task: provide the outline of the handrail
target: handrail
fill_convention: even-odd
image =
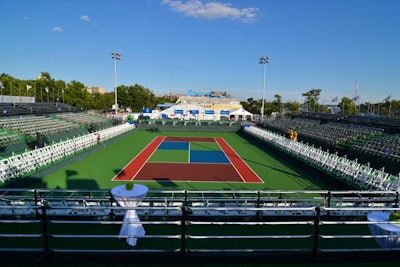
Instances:
[[[184,206],[175,209],[181,209],[180,214],[173,217],[163,216],[158,218],[142,216],[140,223],[146,227],[146,236],[124,235],[118,235],[118,226],[128,223],[109,215],[96,217],[78,217],[74,216],[64,217],[51,216],[47,214],[53,207],[37,205],[42,211],[37,215],[25,216],[16,215],[4,220],[0,219],[0,237],[5,240],[19,240],[20,247],[7,247],[7,241],[0,248],[0,254],[7,251],[18,252],[31,252],[46,253],[50,252],[61,253],[68,253],[72,252],[81,253],[125,252],[130,251],[137,253],[175,253],[180,252],[185,258],[188,254],[199,253],[224,253],[241,252],[245,254],[254,252],[267,253],[279,251],[283,253],[297,251],[317,258],[323,253],[356,251],[354,252],[381,251],[387,251],[392,249],[379,248],[377,244],[373,247],[373,239],[386,238],[400,238],[400,235],[373,235],[368,230],[368,225],[381,224],[386,222],[373,222],[367,221],[365,216],[355,215],[333,217],[323,213],[329,211],[352,210],[369,212],[376,211],[389,211],[400,210],[399,208],[366,208],[310,207],[268,208],[242,207],[241,210],[264,211],[280,211],[287,210],[312,212],[302,217],[288,216],[274,218],[270,216],[262,218],[255,214],[249,215],[241,220],[233,219],[233,217],[213,216],[199,219],[188,214],[191,209],[206,210],[206,208],[199,208]],[[130,237],[139,237],[139,247],[121,247],[121,242],[108,241],[106,251],[101,244],[102,240],[117,240]],[[336,244],[330,245],[331,240],[345,244],[346,240],[372,240],[366,245],[361,241],[347,247],[342,247]],[[364,231],[353,233],[350,228],[359,225]],[[219,207],[214,209],[227,211],[237,209],[237,207]],[[156,207],[137,207],[137,213],[141,209],[160,209]],[[218,242],[210,248],[207,241]],[[238,243],[227,245],[230,240],[237,240]],[[31,243],[25,241],[20,237],[32,239]],[[128,210],[132,208],[113,207],[117,209]],[[95,209],[98,207],[80,207],[79,208]],[[70,240],[74,240],[72,249]],[[87,229],[98,229],[94,232]],[[171,240],[166,243],[160,240]],[[325,227],[331,229],[327,233]],[[299,240],[308,240],[300,243]],[[24,224],[23,228],[17,226]]]

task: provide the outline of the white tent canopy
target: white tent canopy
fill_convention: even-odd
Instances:
[[[233,118],[236,120],[247,120],[248,118],[252,119],[253,114],[249,112],[242,108],[237,108],[228,110],[226,109],[205,109],[199,105],[191,104],[178,104],[164,110],[160,112],[160,118],[163,114],[170,118],[182,119],[186,120],[190,119],[201,120],[220,120],[222,116],[227,116],[232,119]],[[222,115],[222,110],[229,111],[229,115]],[[192,112],[196,110],[196,113]]]
[[[244,119],[248,117],[250,117],[252,119],[253,114],[242,108],[237,109],[231,110],[230,111],[230,116],[233,116]]]
[[[190,119],[195,119],[197,118],[195,114],[191,114],[191,111],[198,111],[198,114],[204,114],[204,108],[198,105],[178,104],[164,110],[159,113],[164,114],[165,114],[170,118]],[[178,111],[183,113],[177,113]]]

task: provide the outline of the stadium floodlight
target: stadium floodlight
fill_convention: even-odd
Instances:
[[[266,64],[269,63],[269,57],[267,56],[263,56],[265,57],[260,57],[259,62],[259,63],[264,65],[263,82],[262,100],[261,114],[262,122],[264,119],[264,110],[265,94],[266,70]]]
[[[114,60],[114,86],[115,102],[115,115],[117,115],[118,110],[117,97],[117,93],[116,76],[116,64],[117,60],[121,60],[121,55],[117,52],[112,52],[112,57]]]
[[[0,80],[0,86],[1,94],[0,92],[1,96],[1,103],[3,103],[3,90],[4,86],[2,82]]]

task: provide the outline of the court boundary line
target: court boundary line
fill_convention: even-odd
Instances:
[[[157,136],[140,152],[113,177],[111,181],[130,181],[135,180],[135,178],[138,174],[148,162],[150,158],[155,152],[160,145],[168,137],[164,136]],[[228,159],[230,163],[234,169],[240,177],[244,183],[265,183],[236,152],[222,137],[212,137],[210,139],[215,141]],[[184,137],[185,140],[191,137]],[[196,164],[194,163],[188,162],[188,164]],[[179,182],[182,180],[174,180]],[[191,182],[197,182],[196,180]],[[125,177],[129,176],[129,178]],[[190,140],[189,145],[190,147]]]
[[[129,181],[134,179],[134,178],[148,161],[149,159],[154,153],[165,138],[165,136],[157,136],[140,152],[127,164],[111,179],[114,181]],[[131,179],[124,179],[124,176],[128,176],[126,175],[131,175]]]
[[[253,170],[236,152],[223,138],[219,137],[215,137],[216,142],[219,144],[222,150],[223,151],[239,174],[246,183],[264,183],[264,182]]]

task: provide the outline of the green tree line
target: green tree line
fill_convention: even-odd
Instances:
[[[304,102],[302,103],[294,101],[289,101],[285,103],[282,102],[282,97],[278,94],[274,94],[274,99],[270,102],[264,101],[264,114],[270,117],[273,113],[278,114],[295,115],[301,111],[319,113],[333,112],[333,108],[339,108],[339,114],[350,115],[365,114],[369,114],[385,116],[400,116],[400,101],[398,100],[386,99],[381,102],[375,103],[367,102],[359,104],[357,103],[357,99],[353,99],[346,97],[328,104],[320,104],[320,96],[323,89],[312,89],[302,94],[304,98]],[[262,100],[258,99],[250,98],[241,102],[243,108],[254,114],[261,114]]]
[[[88,92],[84,84],[75,80],[68,82],[61,80],[54,80],[48,72],[42,72],[39,79],[33,80],[21,80],[4,73],[0,75],[1,89],[1,95],[20,96],[27,96],[35,98],[35,102],[42,103],[53,103],[58,102],[85,109],[93,109],[106,111],[110,110],[115,103],[115,96],[114,92],[107,92],[103,94],[99,93],[92,93]],[[120,109],[130,108],[132,112],[141,112],[143,108],[150,108],[155,109],[159,103],[174,102],[177,100],[161,96],[156,96],[151,90],[140,85],[136,84],[131,86],[121,85],[117,87],[117,92],[118,104]]]
[[[112,106],[115,102],[115,97],[114,92],[107,92],[103,94],[88,92],[84,84],[75,80],[68,82],[53,79],[48,72],[42,72],[39,79],[33,80],[21,80],[4,73],[0,75],[1,89],[1,95],[26,96],[34,97],[36,102],[58,102],[85,109],[93,109],[107,111],[111,110]],[[387,99],[379,103],[371,103],[369,102],[358,104],[352,99],[344,97],[334,105],[332,104],[320,104],[320,96],[323,89],[312,89],[302,94],[305,102],[301,103],[294,101],[283,102],[282,98],[279,94],[275,94],[273,99],[270,103],[264,99],[264,113],[267,117],[274,113],[279,114],[295,115],[301,111],[314,112],[330,112],[335,105],[340,109],[340,114],[371,114],[387,116],[400,116],[400,100]],[[157,96],[150,90],[141,85],[136,84],[131,86],[121,85],[117,87],[118,104],[120,109],[130,108],[132,112],[141,112],[143,108],[148,108],[155,109],[159,103],[175,102],[177,99],[170,99],[164,96]],[[261,114],[262,103],[261,99],[248,98],[247,101],[240,101],[243,108],[254,114]]]

